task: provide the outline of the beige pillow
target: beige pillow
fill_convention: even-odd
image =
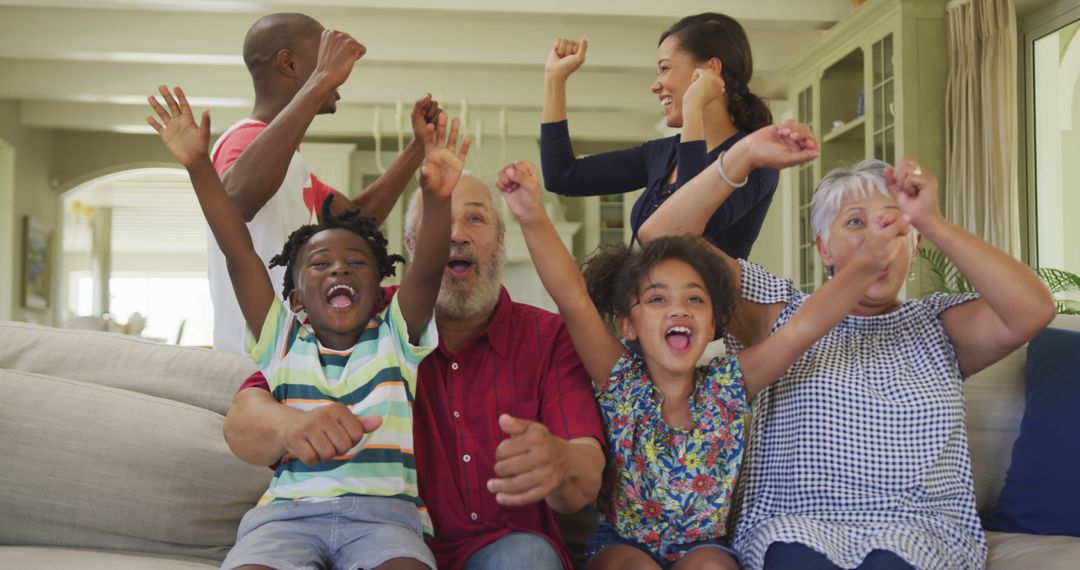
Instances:
[[[245,464],[233,456],[222,437],[222,415],[178,402],[84,382],[11,370],[0,369],[0,391],[4,396],[0,418],[0,543],[9,544],[104,548],[222,559],[234,541],[239,520],[266,488],[273,473],[268,468]]]
[[[1011,461],[1012,447],[1018,436],[1025,405],[1025,363],[1028,345],[1024,345],[993,365],[966,379],[964,386],[966,421],[978,512],[985,512],[993,507],[1003,485],[1006,472]]]
[[[238,387],[256,368],[248,357],[204,349],[160,344],[133,337],[112,333],[51,328],[28,324],[0,321],[0,367],[78,380],[125,389],[186,403],[225,414]]]

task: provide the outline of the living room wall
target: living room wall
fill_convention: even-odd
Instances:
[[[52,283],[52,304],[47,310],[25,309],[22,305],[23,218],[28,216],[53,227],[53,262],[56,262],[56,246],[60,239],[59,208],[58,193],[50,184],[51,169],[54,146],[50,131],[24,128],[19,123],[19,103],[9,100],[0,100],[0,139],[9,160],[0,159],[0,178],[6,177],[11,185],[4,196],[4,182],[0,182],[0,228],[4,235],[0,242],[0,277],[5,285],[0,290],[0,318],[55,325],[56,283]]]
[[[105,174],[142,167],[177,167],[176,163],[165,149],[156,135],[66,131],[57,131],[54,136],[54,144],[56,159],[54,171],[62,192]]]

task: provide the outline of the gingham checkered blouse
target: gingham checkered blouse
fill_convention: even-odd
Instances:
[[[734,545],[745,568],[760,569],[769,544],[794,541],[816,549],[842,568],[855,568],[874,549],[890,550],[920,569],[983,569],[988,549],[976,510],[964,415],[962,380],[956,355],[939,318],[944,310],[978,296],[934,294],[926,299],[907,301],[890,313],[871,317],[849,316],[815,344],[781,378],[754,398],[752,428],[741,481],[740,517],[736,525]],[[772,332],[787,321],[808,296],[786,281],[745,260],[742,264],[742,295],[757,303],[787,303]],[[738,353],[742,345],[728,336],[728,351]]]

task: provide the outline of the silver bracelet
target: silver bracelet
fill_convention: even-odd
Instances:
[[[729,178],[724,169],[722,163],[723,158],[727,150],[720,152],[716,161],[718,174],[724,182],[731,188],[736,189],[743,187],[748,183],[749,177],[740,183],[736,183]]]

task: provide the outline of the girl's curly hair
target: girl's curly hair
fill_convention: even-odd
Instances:
[[[613,330],[617,330],[618,320],[623,316],[629,315],[631,308],[638,303],[640,282],[659,262],[670,259],[679,260],[689,264],[701,277],[709,295],[716,324],[715,338],[720,337],[733,315],[737,293],[732,274],[723,260],[703,238],[690,236],[670,236],[656,239],[638,249],[632,249],[621,243],[602,247],[583,265],[582,269],[589,296],[604,320]]]
[[[305,225],[292,232],[286,242],[281,253],[270,259],[269,267],[281,266],[286,268],[282,291],[283,298],[288,300],[290,292],[295,288],[294,271],[304,245],[316,234],[324,230],[335,229],[345,229],[362,237],[372,249],[381,279],[395,275],[397,263],[404,263],[404,259],[401,255],[389,253],[387,249],[388,242],[382,234],[373,218],[362,215],[358,209],[349,209],[339,215],[331,214],[331,205],[335,196],[332,194],[323,201],[319,223]]]

